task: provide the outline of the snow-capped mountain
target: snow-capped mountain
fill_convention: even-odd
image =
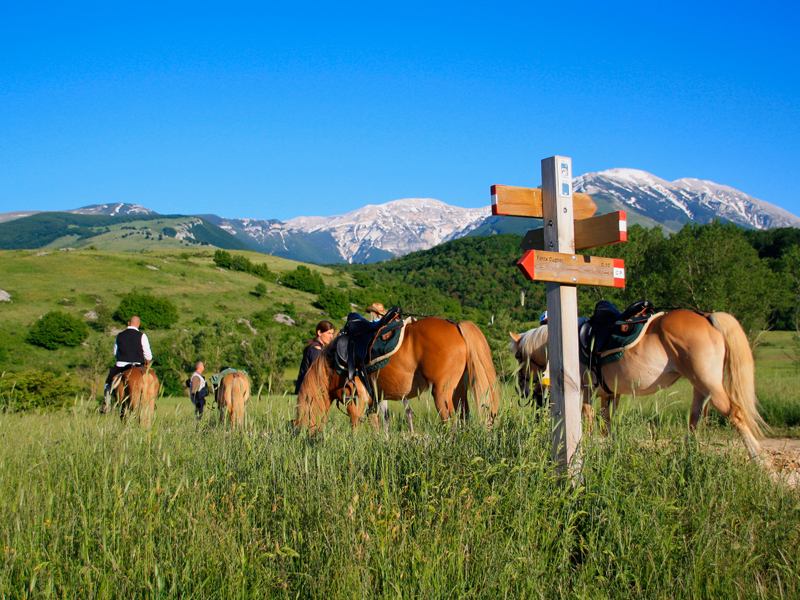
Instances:
[[[604,171],[582,175],[574,179],[574,191],[589,193],[600,207],[603,200],[609,205],[609,210],[632,210],[664,226],[669,230],[679,229],[684,223],[691,221],[705,223],[717,219],[724,219],[748,228],[765,229],[783,227],[800,227],[800,218],[782,209],[727,186],[703,180],[684,178],[669,182],[644,171],[631,169],[612,169]]]
[[[430,248],[446,241],[464,236],[481,223],[490,212],[489,208],[467,209],[456,207],[434,199],[411,198],[392,201],[381,205],[369,205],[346,214],[329,217],[298,217],[285,222],[248,219],[214,219],[210,216],[204,216],[227,231],[255,241],[260,249],[274,254],[293,258],[309,244],[316,245],[315,251],[326,249],[335,250],[339,256],[330,256],[323,262],[371,262]]]
[[[353,262],[374,262],[424,249],[467,235],[485,235],[510,232],[522,233],[541,224],[540,220],[491,216],[489,207],[474,209],[461,208],[430,198],[409,198],[376,205],[369,205],[342,215],[297,217],[287,221],[256,219],[228,219],[214,215],[198,215],[236,236],[240,242],[256,250],[299,261],[318,263]],[[611,169],[606,171],[582,175],[574,180],[574,191],[589,193],[598,206],[598,214],[619,210],[627,211],[629,224],[660,225],[667,232],[678,231],[687,221],[706,223],[716,219],[724,219],[749,228],[800,227],[800,218],[782,209],[726,186],[707,181],[685,178],[670,182],[643,171],[631,169]],[[100,215],[154,215],[154,211],[139,205],[117,203],[90,206],[65,212]],[[36,212],[0,213],[0,222],[25,217]]]

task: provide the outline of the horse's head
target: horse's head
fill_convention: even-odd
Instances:
[[[528,331],[522,334],[510,333],[512,341],[509,346],[518,363],[517,378],[517,383],[520,394],[526,399],[532,396],[538,406],[544,406],[542,379],[547,365],[547,344],[548,340],[547,325]]]

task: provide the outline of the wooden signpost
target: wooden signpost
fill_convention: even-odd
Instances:
[[[627,226],[625,212],[619,212],[593,217],[597,207],[587,194],[573,193],[571,158],[556,156],[542,160],[542,189],[492,185],[492,214],[497,215],[544,218],[544,228],[528,232],[521,246],[526,251],[517,264],[527,279],[546,282],[548,322],[551,415],[553,419],[552,452],[561,473],[569,471],[574,478],[580,471],[581,460],[578,450],[582,435],[581,414],[581,388],[578,335],[577,285],[592,285],[624,287],[625,277],[624,262],[619,259],[580,256],[575,254],[576,250],[627,241]]]
[[[625,211],[618,211],[595,217],[578,219],[574,223],[575,249],[580,250],[627,241],[627,223]],[[547,250],[544,243],[544,228],[528,231],[521,245],[522,251],[533,250]]]

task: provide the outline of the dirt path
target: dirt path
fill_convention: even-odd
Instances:
[[[800,488],[800,439],[782,438],[768,438],[760,440],[762,446],[764,450],[771,459],[778,479],[783,481],[790,486],[796,488]]]

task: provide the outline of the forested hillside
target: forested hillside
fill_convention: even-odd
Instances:
[[[660,228],[646,229],[640,226],[631,226],[627,243],[592,249],[584,254],[622,258],[626,261],[626,289],[579,286],[579,311],[589,315],[599,299],[611,300],[621,307],[644,297],[665,308],[684,307],[708,311],[726,311],[735,315],[749,331],[768,326],[781,329],[793,328],[800,300],[800,231],[791,228],[763,231],[746,231],[735,225],[716,222],[705,225],[690,224],[666,237]],[[375,294],[383,286],[409,285],[415,288],[435,289],[460,304],[464,312],[485,323],[503,312],[518,322],[534,321],[545,307],[545,284],[526,281],[515,266],[522,253],[519,248],[522,237],[513,233],[484,237],[459,239],[425,251],[417,252],[376,265],[349,265],[347,269],[367,276],[376,283]]]

